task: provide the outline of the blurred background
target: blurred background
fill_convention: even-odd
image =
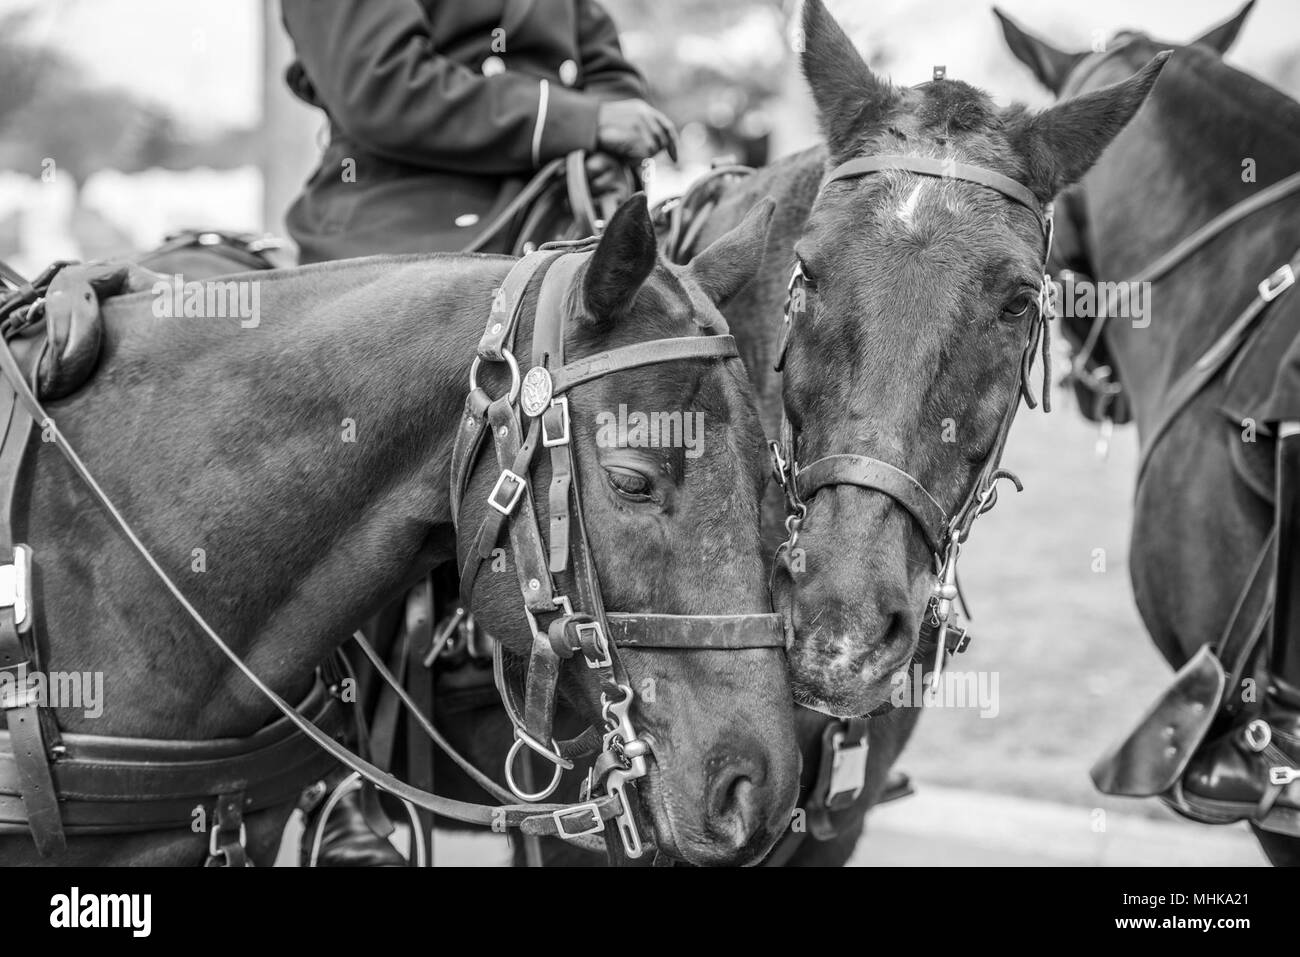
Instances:
[[[1179,824],[1155,805],[1106,801],[1093,791],[1086,769],[1105,746],[1129,728],[1169,678],[1132,606],[1126,558],[1136,438],[1120,430],[1104,460],[1095,454],[1095,436],[1060,392],[1054,414],[1024,413],[1017,421],[1005,461],[1027,485],[981,522],[963,560],[964,583],[973,601],[975,644],[954,666],[997,672],[999,714],[983,719],[973,710],[927,712],[901,764],[917,781],[919,796],[883,810],[858,855],[864,863],[1136,863],[1259,862],[1258,852],[1244,832]],[[171,230],[194,226],[280,234],[284,211],[317,159],[326,129],[321,115],[290,96],[282,77],[292,55],[273,0],[0,0],[0,257],[31,274],[55,258],[100,258],[153,247]],[[654,101],[681,126],[683,153],[678,169],[661,162],[653,186],[660,195],[677,192],[721,153],[756,165],[816,142],[814,115],[791,49],[794,0],[606,0],[629,54],[650,80]],[[1048,98],[1006,49],[988,3],[965,0],[827,0],[873,66],[902,85],[926,81],[934,64],[1006,101],[1046,104]],[[1123,28],[1140,28],[1158,38],[1184,43],[1236,12],[1236,0],[1002,0],[1001,7],[1029,29],[1067,49],[1083,49]],[[1227,60],[1300,97],[1300,5],[1293,0],[1261,0]],[[1098,812],[1117,822],[1098,828]]]

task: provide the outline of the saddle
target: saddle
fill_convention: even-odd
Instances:
[[[85,385],[97,367],[104,336],[101,312],[101,301],[113,296],[150,289],[162,277],[128,262],[109,262],[84,264],[56,263],[33,283],[23,285],[0,304],[0,333],[8,342],[13,355],[40,398],[48,400],[63,399]]]

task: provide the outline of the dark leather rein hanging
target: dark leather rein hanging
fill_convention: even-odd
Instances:
[[[775,477],[786,493],[788,513],[786,525],[789,537],[779,550],[789,561],[810,501],[823,488],[849,484],[886,495],[912,516],[934,558],[937,580],[929,601],[922,640],[925,645],[925,631],[935,631],[932,681],[939,679],[946,654],[965,649],[966,635],[952,620],[958,595],[957,560],[975,520],[997,503],[997,483],[1004,478],[1021,491],[1021,480],[999,464],[1021,397],[1031,409],[1037,405],[1031,383],[1032,365],[1041,348],[1044,364],[1042,395],[1045,410],[1050,410],[1050,329],[1052,285],[1046,271],[1053,235],[1052,204],[1044,204],[1025,186],[1001,174],[980,167],[929,157],[878,155],[850,160],[830,171],[821,188],[875,173],[894,170],[973,183],[994,191],[1033,212],[1043,233],[1043,277],[1038,304],[1017,369],[1020,390],[1003,415],[995,440],[959,506],[949,514],[920,481],[896,465],[871,456],[852,454],[829,455],[802,467],[797,462],[798,436],[784,414],[779,442],[771,443]],[[795,319],[806,301],[802,265],[796,262],[791,274],[776,367],[782,372]]]

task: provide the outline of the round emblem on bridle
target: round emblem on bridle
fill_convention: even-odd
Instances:
[[[521,402],[523,410],[529,417],[537,417],[545,411],[552,397],[553,383],[548,370],[540,366],[535,366],[528,371],[522,383]]]

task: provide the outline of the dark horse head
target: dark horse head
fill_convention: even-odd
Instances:
[[[912,474],[950,515],[967,496],[1020,389],[1020,364],[1043,280],[1044,240],[1040,217],[993,190],[971,183],[892,170],[823,187],[795,251],[807,279],[804,309],[792,327],[784,380],[785,409],[798,440],[793,453],[801,465],[832,454],[868,455]],[[984,92],[949,78],[901,89],[875,75],[818,0],[804,6],[802,67],[811,88],[828,148],[828,169],[856,157],[886,154],[929,157],[982,167],[1024,184],[1043,205],[1084,173],[1141,105],[1163,65],[1160,59],[1122,83],[1034,115],[1022,107],[998,108]],[[909,663],[935,579],[935,560],[917,523],[897,502],[875,491],[841,484],[823,488],[810,500],[800,536],[806,570],[778,564],[773,599],[793,625],[792,663],[798,700],[812,707],[840,715],[861,714],[887,699],[892,677]]]
[[[1231,143],[1231,157],[1263,156],[1265,145],[1280,160],[1272,144],[1256,144],[1261,134],[1253,118],[1235,106],[1242,94],[1252,101],[1271,98],[1282,113],[1291,112],[1285,97],[1260,85],[1244,94],[1238,78],[1224,73],[1217,62],[1235,41],[1255,1],[1250,0],[1231,18],[1200,35],[1185,47],[1133,31],[1122,31],[1092,51],[1063,50],[1036,36],[995,8],[1007,46],[1045,88],[1063,99],[1094,90],[1122,79],[1161,50],[1179,49],[1166,80],[1151,98],[1162,118],[1131,126],[1107,155],[1104,191],[1095,173],[1065,190],[1056,202],[1056,235],[1051,266],[1068,297],[1083,283],[1093,297],[1106,291],[1096,282],[1116,279],[1135,271],[1137,264],[1100,262],[1116,245],[1113,240],[1122,236],[1151,247],[1147,259],[1154,257],[1193,226],[1182,219],[1202,215],[1202,201],[1183,198],[1181,177],[1219,183],[1224,160],[1202,134],[1202,126],[1212,124],[1219,134],[1213,141]],[[1060,325],[1076,352],[1075,369],[1070,377],[1083,415],[1093,421],[1108,419],[1121,425],[1133,420],[1132,398],[1120,377],[1120,361],[1094,324],[1095,310],[1065,308]],[[1125,201],[1136,177],[1150,180],[1143,189],[1147,202],[1138,204]],[[1175,145],[1162,139],[1189,130],[1187,142]],[[1173,175],[1148,177],[1149,169],[1168,169]],[[1109,242],[1098,243],[1098,230],[1104,230]]]
[[[759,504],[765,478],[763,436],[743,366],[738,360],[677,362],[615,372],[574,390],[569,397],[582,508],[606,607],[622,612],[697,615],[767,612],[770,608],[759,536]],[[660,848],[696,864],[750,862],[765,853],[786,825],[796,797],[798,766],[783,650],[779,647],[741,650],[619,650],[636,692],[635,726],[653,741],[651,773],[642,783]],[[567,361],[648,340],[726,331],[715,304],[733,294],[758,268],[773,204],[761,203],[745,221],[682,269],[661,261],[643,198],[621,207],[566,299]],[[478,621],[514,654],[526,654],[533,641],[522,615],[516,572],[503,564],[499,573],[480,575],[474,595]],[[568,667],[567,694],[588,714],[599,714],[599,685],[579,660]],[[494,460],[479,467],[469,489],[463,527],[475,528],[498,468]],[[547,481],[538,476],[534,493],[544,528]]]

